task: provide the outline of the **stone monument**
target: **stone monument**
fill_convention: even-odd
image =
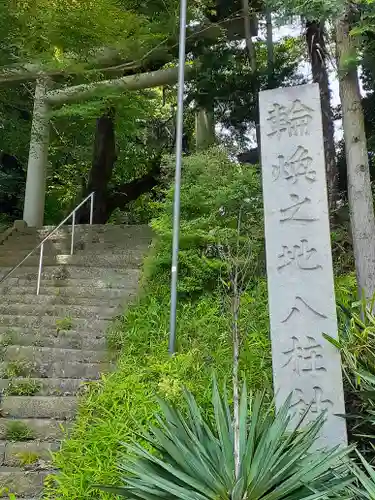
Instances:
[[[260,93],[261,154],[262,166],[268,285],[274,383],[277,407],[281,406],[292,392],[290,412],[295,423],[310,405],[306,423],[325,410],[327,418],[317,445],[332,446],[347,443],[345,419],[337,415],[345,413],[340,354],[321,334],[337,337],[337,325],[330,238],[320,97],[318,83],[265,91]]]

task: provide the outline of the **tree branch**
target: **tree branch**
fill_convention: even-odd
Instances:
[[[135,200],[143,194],[151,191],[159,182],[160,166],[160,157],[153,161],[158,164],[149,172],[141,177],[119,186],[115,188],[115,191],[109,195],[108,204],[109,210],[111,214],[116,208],[122,209],[130,202]]]

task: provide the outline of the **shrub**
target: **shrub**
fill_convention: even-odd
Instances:
[[[375,408],[375,317],[373,313],[373,303],[369,304],[365,302],[349,302],[350,293],[346,294],[346,303],[339,302],[340,315],[338,340],[327,336],[328,340],[340,350],[344,376],[345,395],[349,440],[357,444],[362,454],[369,460],[373,460],[375,440],[374,429],[375,420],[374,416]],[[345,298],[345,294],[340,297]]]
[[[233,243],[237,238],[237,226],[239,213],[241,212],[241,238],[251,241],[252,253],[252,268],[259,266],[263,250],[263,212],[261,198],[260,178],[255,168],[249,165],[238,165],[230,161],[224,150],[214,148],[206,152],[184,158],[181,198],[180,248],[179,257],[179,292],[186,294],[198,293],[216,288],[218,279],[226,266],[219,249],[228,242]],[[171,263],[172,219],[174,190],[173,186],[166,190],[166,199],[158,205],[159,214],[151,223],[157,235],[156,247],[146,263],[147,276],[168,282]],[[167,174],[174,163],[167,164]]]
[[[56,456],[55,465],[61,470],[56,478],[58,485],[57,489],[52,488],[49,493],[53,499],[77,498],[81,500],[94,498],[113,499],[112,495],[98,491],[92,486],[96,483],[107,484],[118,484],[118,460],[122,450],[121,442],[129,442],[136,437],[140,427],[148,423],[157,408],[156,395],[161,396],[181,406],[184,386],[191,390],[204,410],[209,411],[211,396],[211,377],[213,369],[217,370],[220,382],[231,375],[231,345],[228,326],[230,318],[223,305],[219,295],[204,295],[194,302],[180,303],[178,314],[178,353],[173,357],[169,357],[167,352],[168,338],[169,298],[168,288],[150,288],[148,294],[132,307],[116,325],[110,335],[111,344],[122,347],[116,372],[106,376],[100,382],[91,385],[91,389],[80,406],[77,423],[71,437],[63,442],[62,449]],[[270,349],[268,337],[268,320],[265,282],[260,281],[243,297],[242,324],[246,326],[246,336],[241,355],[241,369],[252,388],[271,388]]]

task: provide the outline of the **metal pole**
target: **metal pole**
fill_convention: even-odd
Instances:
[[[76,213],[74,210],[72,217],[72,226],[71,243],[71,255],[73,255],[74,249],[74,241],[75,227]]]
[[[94,193],[92,193],[91,196],[90,213],[90,225],[94,224],[93,223],[93,219],[94,205]]]
[[[179,235],[180,215],[180,192],[181,176],[182,154],[183,122],[184,91],[185,69],[185,63],[186,53],[185,54],[186,34],[187,0],[181,0],[180,9],[180,26],[179,49],[178,93],[177,112],[176,149],[175,185],[174,200],[173,223],[172,261],[171,272],[171,297],[170,320],[169,352],[171,355],[175,353],[176,333],[177,288],[178,268]]]
[[[40,252],[39,267],[38,271],[37,288],[37,293],[35,294],[39,295],[40,289],[41,277],[43,258],[44,248],[44,244],[43,242],[40,248]]]

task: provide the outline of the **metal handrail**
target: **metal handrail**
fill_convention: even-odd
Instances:
[[[72,225],[71,244],[70,255],[73,255],[74,249],[74,236],[76,221],[76,212],[91,198],[90,209],[90,220],[89,224],[92,225],[93,223],[94,197],[95,192],[93,192],[85,198],[80,204],[76,206],[72,212],[57,226],[34,248],[16,265],[2,278],[0,280],[0,284],[4,281],[17,269],[35,252],[40,249],[39,267],[38,269],[37,288],[36,295],[39,295],[40,289],[41,275],[43,266],[44,246],[45,242],[57,231],[72,217]]]

